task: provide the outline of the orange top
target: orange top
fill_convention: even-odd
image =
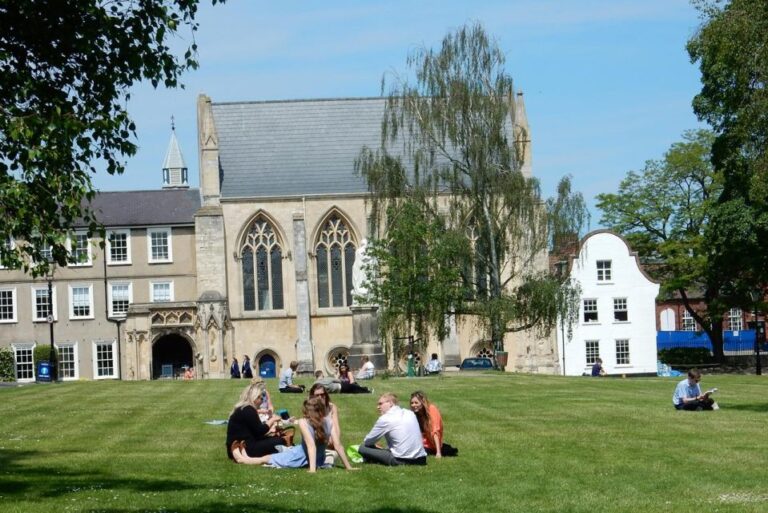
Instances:
[[[431,428],[431,433],[422,433],[424,448],[436,451],[434,436],[437,435],[439,444],[442,445],[443,435],[443,427],[442,418],[439,410],[435,405],[430,403],[428,410]]]

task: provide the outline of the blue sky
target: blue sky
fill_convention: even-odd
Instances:
[[[177,135],[190,172],[191,186],[199,185],[196,128],[196,97],[203,92],[216,101],[253,101],[283,99],[379,96],[382,73],[405,70],[407,53],[419,46],[436,47],[447,32],[468,22],[480,21],[507,55],[507,70],[524,93],[533,143],[533,173],[541,180],[544,196],[552,196],[559,178],[569,173],[591,206],[599,192],[613,192],[627,171],[641,168],[646,160],[658,158],[685,130],[700,126],[691,109],[691,100],[700,88],[698,69],[690,63],[684,45],[699,24],[697,13],[687,0],[649,0],[363,1],[293,1],[230,0],[213,8],[203,0],[196,37],[201,68],[184,76],[185,90],[155,90],[146,84],[135,87],[128,108],[137,124],[139,151],[122,176],[97,175],[93,181],[100,190],[156,189],[161,185],[161,166],[170,136],[170,117],[175,116]],[[593,210],[592,228],[599,226],[599,214]]]

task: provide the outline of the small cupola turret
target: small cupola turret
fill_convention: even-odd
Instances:
[[[186,165],[177,140],[175,132],[175,125],[173,117],[171,119],[171,127],[172,131],[170,140],[162,169],[163,175],[163,188],[189,188],[188,177],[188,169]]]

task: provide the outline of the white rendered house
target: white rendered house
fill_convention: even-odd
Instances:
[[[659,290],[659,284],[653,281],[643,270],[636,255],[623,238],[607,230],[598,230],[590,233],[582,240],[578,257],[571,257],[569,264],[570,278],[580,284],[581,294],[578,320],[572,326],[572,335],[569,340],[567,326],[559,325],[557,332],[561,368],[564,375],[575,375],[590,374],[592,366],[598,357],[602,359],[604,369],[608,375],[655,374],[657,355],[656,338],[655,299]]]

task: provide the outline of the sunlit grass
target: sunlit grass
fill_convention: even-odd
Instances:
[[[611,379],[491,374],[372,381],[377,393],[392,390],[406,403],[411,390],[424,389],[443,411],[447,442],[460,448],[459,458],[431,459],[427,467],[391,468],[368,466],[352,474],[337,468],[311,475],[302,470],[277,470],[236,465],[227,460],[224,447],[225,427],[205,424],[207,420],[226,419],[245,381],[87,382],[0,388],[0,510],[5,512],[97,511],[110,512],[261,512],[351,513],[360,511],[387,512],[587,512],[604,511],[651,512],[768,511],[765,446],[768,409],[765,378],[749,376],[705,376],[704,386],[718,386],[721,411],[697,413],[675,412],[670,403],[676,378]],[[359,443],[376,418],[375,397],[363,395],[338,396],[345,444]],[[302,396],[278,394],[275,382],[269,384],[276,406],[298,414]]]

